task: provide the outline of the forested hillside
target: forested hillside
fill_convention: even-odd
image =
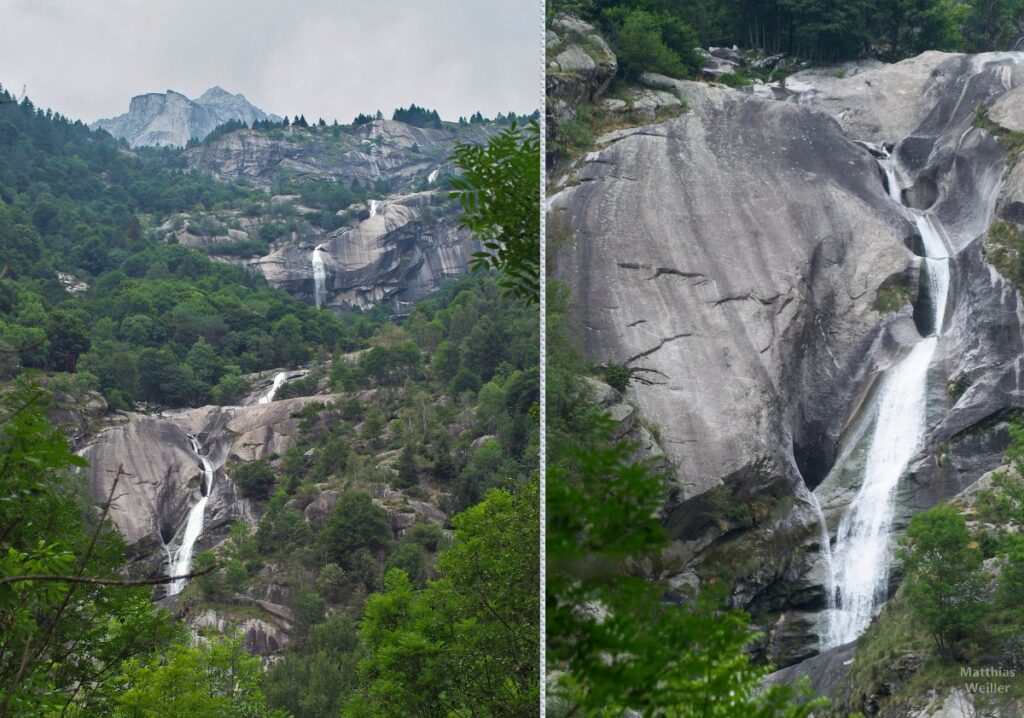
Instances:
[[[700,67],[693,48],[717,46],[757,49],[769,54],[783,53],[818,62],[832,62],[872,55],[892,62],[930,49],[973,52],[1006,49],[1020,31],[1024,4],[1018,0],[996,0],[968,3],[957,0],[845,0],[841,2],[819,2],[815,0],[766,0],[691,2],[596,0],[550,0],[548,19],[565,12],[601,22],[626,65],[643,65],[645,70],[667,72],[687,65],[694,72]]]
[[[5,92],[0,95],[0,391],[0,477],[0,716],[378,716],[447,713],[514,716],[535,715],[538,695],[537,565],[538,329],[536,309],[507,293],[500,277],[485,273],[451,281],[398,316],[384,307],[326,312],[269,285],[263,277],[175,239],[174,217],[193,216],[197,231],[219,213],[249,218],[286,235],[299,216],[265,192],[185,170],[181,151],[135,150]],[[180,592],[164,579],[189,541],[196,546],[192,577]],[[322,200],[333,210],[375,195],[371,185]],[[281,126],[227,129],[207,142],[215,143],[237,131],[272,136]],[[305,181],[301,192],[328,194],[327,181]],[[537,214],[537,179],[528,184],[533,222]],[[317,124],[308,133],[352,132]],[[460,212],[453,201],[445,211],[454,224]]]

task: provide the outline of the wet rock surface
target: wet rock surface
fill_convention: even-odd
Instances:
[[[270,190],[282,177],[301,185],[312,182],[386,186],[379,198],[340,210],[324,230],[322,221],[311,221],[321,210],[301,205],[301,195],[279,195],[272,198],[269,207],[288,206],[295,216],[276,238],[265,236],[270,217],[254,218],[235,212],[203,225],[202,218],[171,219],[160,228],[167,241],[204,247],[215,257],[263,274],[272,286],[282,288],[314,305],[341,308],[382,304],[399,311],[437,290],[446,280],[467,272],[471,255],[481,248],[470,232],[458,223],[459,209],[441,186],[442,173],[457,172],[448,159],[457,144],[482,144],[503,127],[495,124],[423,128],[392,120],[377,120],[342,132],[329,128],[288,128],[272,131],[238,130],[182,154],[189,168],[225,182],[242,183]],[[219,257],[216,247],[256,239],[270,242],[269,254],[245,261],[227,251]],[[313,259],[315,251],[323,263],[326,284],[318,296]]]
[[[388,198],[374,205],[374,214],[358,220],[354,225],[325,234],[289,238],[270,254],[252,262],[249,266],[267,277],[270,284],[306,298],[313,304],[316,289],[312,264],[312,252],[318,246],[324,263],[326,278],[323,300],[327,307],[368,307],[380,304],[402,309],[427,296],[449,279],[466,273],[472,254],[481,248],[468,230],[459,226],[452,208],[440,192],[427,192]],[[427,217],[436,210],[445,213],[440,219]]]
[[[633,386],[629,393],[647,419],[661,428],[663,443],[685,499],[726,481],[796,481],[793,444],[824,432],[838,437],[863,353],[882,328],[882,317],[871,308],[876,288],[889,276],[902,272],[912,259],[901,238],[909,231],[878,184],[876,164],[828,118],[787,104],[766,102],[732,92],[721,94],[722,105],[702,104],[675,121],[611,134],[605,148],[587,156],[576,170],[579,183],[553,197],[549,219],[553,234],[564,232],[565,245],[558,253],[558,271],[579,298],[576,329],[590,358],[644,368],[657,382],[652,386]]]
[[[1021,165],[1008,172],[1004,149],[974,121],[978,105],[998,107],[996,123],[1015,128],[1013,98],[1024,77],[1014,58],[1001,53],[973,56],[928,53],[894,65],[867,62],[791,75],[782,91],[745,93],[652,75],[641,81],[686,100],[691,112],[677,119],[609,134],[561,180],[550,202],[548,224],[558,276],[568,282],[576,298],[575,330],[591,360],[649,369],[655,386],[631,386],[624,399],[657,428],[675,478],[665,515],[675,540],[653,569],[682,590],[708,578],[726,578],[733,587],[732,603],[768,618],[763,655],[778,665],[799,664],[790,677],[808,673],[824,693],[835,690],[854,649],[848,645],[817,657],[825,604],[820,524],[805,495],[829,477],[843,438],[873,397],[880,374],[921,340],[912,304],[930,300],[919,284],[922,248],[918,230],[890,197],[876,161],[895,147],[903,203],[938,216],[953,261],[949,311],[928,375],[926,439],[900,482],[894,528],[899,533],[915,513],[952,498],[1003,461],[1008,413],[1021,407],[1022,307],[1017,289],[984,260],[984,236],[995,218],[1024,221]],[[864,457],[854,455],[844,476],[834,476],[818,492],[831,536],[856,491]],[[894,311],[874,308],[880,292],[895,287],[904,294]]]

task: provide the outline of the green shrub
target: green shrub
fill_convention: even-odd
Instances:
[[[619,392],[625,392],[631,379],[631,374],[628,367],[610,362],[603,371],[603,380]]]
[[[260,500],[266,500],[272,495],[276,478],[274,473],[263,459],[236,465],[232,473],[232,479],[239,488],[243,496]]]
[[[986,580],[981,568],[982,554],[973,543],[964,518],[951,505],[941,505],[916,515],[909,524],[904,545],[899,554],[906,572],[905,589],[907,597],[919,621],[926,627],[942,656],[951,658],[957,655],[958,643],[969,636],[984,617],[986,609],[983,590]]]

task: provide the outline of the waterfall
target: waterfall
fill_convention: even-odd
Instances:
[[[909,209],[921,234],[924,247],[923,273],[930,292],[932,330],[910,352],[885,370],[864,422],[874,422],[872,427],[852,439],[856,444],[866,440],[862,481],[858,492],[841,517],[833,546],[829,545],[827,526],[822,541],[822,553],[825,560],[829,624],[822,648],[838,646],[853,640],[864,631],[887,597],[892,556],[892,526],[895,515],[895,498],[900,478],[911,460],[925,445],[928,373],[944,323],[949,287],[949,256],[934,215]],[[890,197],[899,202],[900,192],[893,159],[885,158],[878,161],[886,176]],[[824,526],[824,515],[818,519]]]
[[[917,213],[916,224],[923,241],[925,257],[924,264],[930,292],[930,298],[933,304],[933,334],[940,334],[945,317],[949,286],[949,260],[947,251],[933,215],[921,213]]]
[[[214,474],[214,469],[208,458],[200,454],[200,446],[195,436],[189,435],[193,449],[201,461],[203,468],[203,482],[200,488],[201,496],[197,502],[192,506],[187,518],[181,543],[170,562],[170,575],[177,576],[187,574],[190,570],[195,544],[203,531],[205,507],[212,489]],[[177,595],[184,587],[186,579],[179,579],[169,583],[167,595]]]
[[[435,169],[429,174],[427,178],[428,184],[433,184],[436,180],[439,174],[439,169]]]
[[[272,402],[276,393],[280,387],[287,380],[289,372],[283,371],[276,374],[272,384],[265,395],[259,398],[256,404],[266,404]]]
[[[315,247],[312,254],[312,260],[313,275],[315,286],[315,303],[317,309],[322,309],[325,300],[326,272],[324,259],[322,253],[325,252],[323,243]]]
[[[888,194],[896,203],[902,203],[902,194],[895,168],[895,162],[890,156],[877,161],[879,165],[885,174]]]
[[[377,200],[369,200],[369,216],[373,217],[377,215],[381,203]]]

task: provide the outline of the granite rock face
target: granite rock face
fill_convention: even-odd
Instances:
[[[326,223],[309,221],[308,215],[320,215],[320,210],[303,206],[299,195],[273,196],[270,205],[287,205],[294,216],[270,243],[270,253],[247,261],[226,253],[222,260],[242,264],[264,275],[272,285],[317,303],[317,287],[313,263],[315,250],[325,266],[326,284],[320,291],[320,305],[337,308],[383,304],[398,312],[436,290],[445,280],[468,272],[470,257],[481,246],[458,221],[459,207],[447,197],[442,175],[457,170],[447,160],[457,144],[483,144],[501,128],[494,124],[460,126],[447,123],[441,129],[417,127],[396,121],[378,120],[342,132],[327,128],[287,128],[270,132],[238,130],[184,153],[189,168],[227,182],[242,182],[269,190],[283,176],[299,183],[332,183],[379,187],[381,197],[337,212],[332,231],[319,228]],[[168,240],[195,246],[213,247],[266,236],[264,225],[270,219],[246,217],[236,212],[211,224],[218,226],[213,235],[196,235],[190,216],[187,226],[179,220],[177,226],[170,220],[161,228]]]
[[[169,146],[184,147],[191,140],[202,140],[216,127],[231,120],[241,121],[250,125],[255,121],[269,119],[276,121],[280,119],[275,115],[269,115],[252,105],[240,94],[232,94],[215,85],[193,101],[180,93],[170,90],[163,94],[149,93],[133,97],[128,112],[115,118],[98,120],[91,125],[91,129],[104,129],[117,139],[126,139],[131,147],[148,146]]]
[[[357,127],[351,132],[311,132],[295,127],[284,128],[269,133],[243,130],[230,133],[184,153],[188,167],[226,182],[247,181],[255,186],[270,188],[276,178],[286,173],[297,181],[320,179],[350,185],[355,181],[365,184],[385,179],[391,187],[410,189],[422,182],[436,169],[448,170],[447,158],[457,142],[476,144],[486,142],[494,128],[475,124],[465,127],[446,125],[441,129],[418,127],[397,121],[380,119]]]
[[[579,183],[553,196],[548,222],[556,242],[564,242],[557,256],[558,271],[578,297],[577,331],[590,358],[642,368],[657,383],[630,389],[645,418],[661,427],[662,445],[674,465],[681,498],[691,498],[721,483],[797,482],[797,452],[816,457],[818,436],[839,434],[865,350],[881,332],[884,319],[871,307],[880,284],[911,269],[915,259],[902,241],[912,229],[890,206],[873,159],[847,139],[833,120],[790,104],[763,101],[734,92],[720,93],[721,105],[697,103],[691,113],[666,123],[611,134],[605,148],[588,155],[575,170]]]
[[[325,268],[324,305],[330,307],[366,307],[383,304],[400,311],[433,292],[446,280],[466,273],[472,254],[481,248],[468,230],[458,225],[453,207],[440,192],[428,191],[391,197],[373,202],[372,211],[361,214],[352,225],[327,234],[312,231],[304,237],[297,235],[289,238],[270,254],[251,262],[250,267],[264,275],[271,284],[314,302],[316,287],[313,268],[313,252],[318,252]]]
[[[625,363],[656,383],[630,387],[627,396],[644,420],[659,427],[661,445],[673,465],[674,483],[665,514],[674,542],[653,568],[673,585],[725,576],[733,587],[732,604],[749,609],[766,633],[763,654],[777,665],[791,665],[817,652],[825,607],[819,523],[807,490],[815,489],[831,531],[858,489],[852,472],[832,474],[841,440],[871,396],[879,374],[920,340],[913,304],[928,297],[919,287],[921,240],[907,214],[890,197],[876,158],[893,151],[903,203],[939,217],[954,268],[946,324],[930,373],[925,443],[900,482],[895,530],[900,531],[914,514],[959,493],[1001,462],[1008,439],[1005,414],[1024,405],[1024,307],[1015,286],[985,261],[984,238],[994,219],[1024,223],[1024,170],[1007,171],[1006,152],[975,120],[978,106],[992,107],[988,118],[1009,131],[1019,126],[1014,98],[1024,81],[1023,55],[1000,53],[970,56],[929,52],[898,64],[858,63],[840,77],[833,71],[807,71],[791,76],[779,91],[750,94],[651,75],[640,82],[684,99],[692,111],[677,119],[607,134],[556,183],[547,214],[556,274],[570,285],[575,299],[574,329],[591,361]],[[896,289],[901,294],[895,311],[875,309],[878,297]],[[748,505],[749,511],[721,511],[721,497]]]
[[[286,451],[297,439],[299,420],[291,415],[310,401],[323,400],[324,396],[295,398],[242,407],[205,407],[153,415],[129,414],[125,422],[100,432],[83,447],[82,454],[91,464],[86,471],[92,496],[95,501],[106,501],[120,466],[124,470],[116,486],[110,517],[128,545],[129,555],[142,572],[160,571],[166,565],[167,548],[179,534],[198,491],[203,472],[200,456],[192,447],[193,436],[216,471],[206,511],[205,529],[197,550],[206,549],[223,539],[231,522],[255,520],[251,503],[241,497],[224,468],[229,461],[251,461]]]

